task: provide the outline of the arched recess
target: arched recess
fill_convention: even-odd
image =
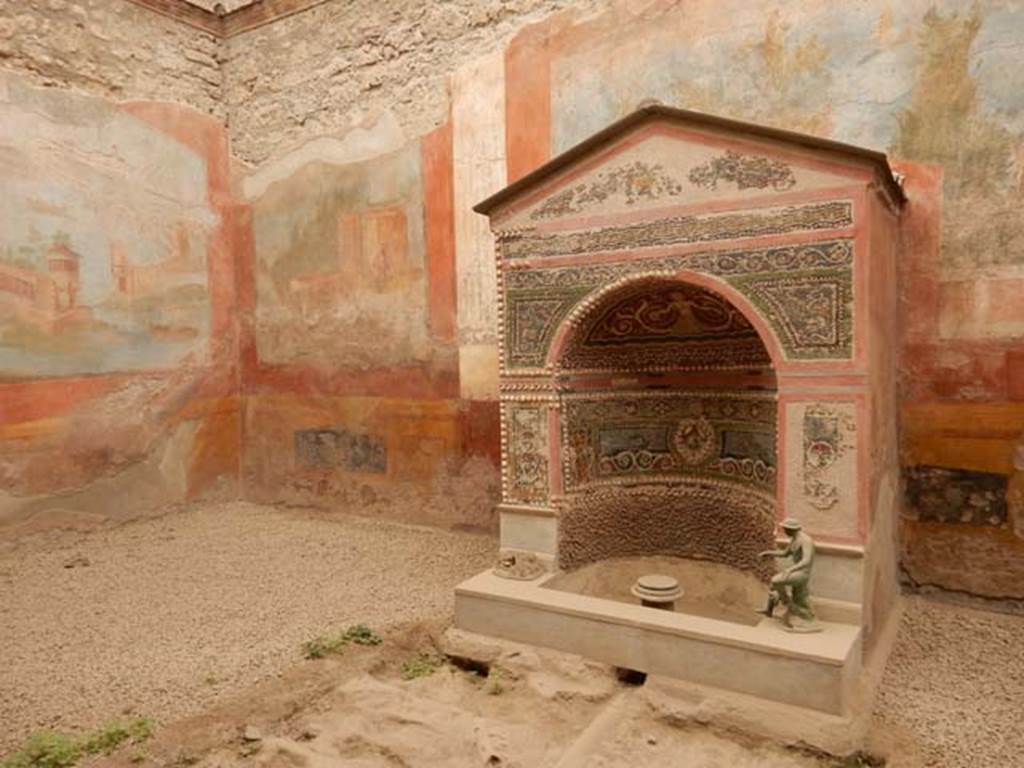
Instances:
[[[623,277],[594,291],[579,301],[559,325],[548,350],[546,362],[549,369],[559,369],[567,345],[582,319],[593,311],[594,307],[605,302],[608,296],[616,293],[625,287],[647,281],[664,280],[700,287],[723,298],[746,318],[756,331],[771,361],[773,369],[780,372],[787,367],[781,344],[775,332],[747,297],[723,280],[705,273],[688,270],[651,270]]]
[[[592,293],[576,306],[556,333],[547,362],[560,398],[551,461],[558,469],[552,491],[559,500],[558,565],[569,570],[601,559],[659,554],[711,560],[767,577],[773,566],[756,555],[773,544],[776,509],[778,411],[776,370],[782,359],[779,343],[765,321],[741,295],[717,279],[697,273],[651,272],[625,278]]]

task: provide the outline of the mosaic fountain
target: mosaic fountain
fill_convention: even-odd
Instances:
[[[501,548],[508,561],[531,562],[534,569],[509,580],[500,569],[479,574],[456,588],[456,625],[462,630],[569,651],[620,667],[761,701],[841,718],[853,716],[866,661],[879,655],[897,596],[894,537],[897,462],[894,359],[895,265],[903,193],[883,154],[819,139],[654,105],[621,120],[478,205],[495,233],[500,300],[502,456]],[[798,518],[817,546],[811,589],[820,632],[797,635],[751,609],[763,605],[776,564],[759,554],[776,548],[777,524],[785,517]],[[650,572],[676,579],[683,590],[672,611],[643,605],[629,587]]]

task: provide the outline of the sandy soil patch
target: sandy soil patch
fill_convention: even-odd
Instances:
[[[321,670],[319,687],[295,672],[213,712],[167,728],[146,749],[146,763],[168,766],[190,764],[205,768],[336,768],[613,768],[699,766],[706,768],[821,768],[837,764],[765,742],[734,740],[704,728],[677,728],[653,710],[635,688],[619,681],[611,668],[570,655],[508,643],[486,673],[439,662],[429,674],[405,680],[408,661],[438,652],[437,627],[418,626],[390,635],[381,647],[346,649],[343,657],[299,665],[309,674]],[[131,754],[120,754],[110,762],[118,768],[131,766]],[[255,699],[268,704],[254,708]]]

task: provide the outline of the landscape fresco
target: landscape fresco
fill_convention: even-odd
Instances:
[[[168,368],[205,349],[209,331],[209,296],[207,280],[207,237],[215,218],[207,203],[207,169],[202,158],[142,121],[98,100],[30,89],[11,79],[0,90],[0,249],[0,376],[24,376],[89,374]]]
[[[427,315],[421,174],[417,144],[413,143],[394,153],[352,165],[311,164],[273,186],[254,203],[254,236],[257,282],[256,336],[261,361],[273,364],[300,364],[357,368],[382,364],[405,364],[431,358],[432,350],[424,319]]]

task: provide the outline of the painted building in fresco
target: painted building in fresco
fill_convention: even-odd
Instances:
[[[54,242],[45,251],[43,257],[34,262],[24,257],[15,257],[9,247],[6,257],[0,261],[0,299],[3,303],[5,313],[24,322],[45,327],[53,327],[71,316],[83,316],[77,300],[80,289],[80,267],[81,255],[72,249],[66,240],[55,238]]]

